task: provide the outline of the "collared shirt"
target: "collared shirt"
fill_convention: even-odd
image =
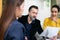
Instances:
[[[26,34],[28,38],[28,40],[30,40],[30,33],[32,26],[33,23],[34,25],[34,19],[31,24],[27,23],[26,24],[25,26],[26,30]]]
[[[30,24],[26,23],[26,28],[25,26],[26,30],[26,35],[28,38],[28,40],[30,39],[30,31],[32,27],[32,24]]]

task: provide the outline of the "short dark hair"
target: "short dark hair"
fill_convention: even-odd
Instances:
[[[60,11],[60,7],[58,5],[54,5],[50,8],[52,9],[53,8],[57,8],[59,13]]]
[[[29,7],[29,13],[32,8],[38,9],[38,7],[34,5],[33,5]]]

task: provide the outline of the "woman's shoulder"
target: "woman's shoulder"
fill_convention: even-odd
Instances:
[[[60,18],[58,18],[59,24],[60,22]]]
[[[50,17],[46,18],[45,19],[44,21],[50,21]]]
[[[17,25],[22,25],[22,23],[21,23],[16,20],[14,21],[10,24]]]
[[[16,20],[12,22],[11,22],[8,28],[5,33],[5,37],[8,36],[6,34],[9,34],[9,36],[12,32],[12,34],[17,31],[17,32],[21,32],[19,31],[24,29],[24,27],[21,23]]]
[[[10,24],[10,27],[24,27],[22,23],[21,23],[16,20],[14,21]]]
[[[57,19],[60,20],[60,18]]]

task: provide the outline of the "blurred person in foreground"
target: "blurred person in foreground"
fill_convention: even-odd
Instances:
[[[24,37],[25,33],[24,35],[25,31],[23,30],[25,30],[23,24],[17,21],[17,16],[18,18],[21,17],[23,10],[24,4],[24,0],[6,0],[6,3],[3,9],[2,14],[0,25],[0,40],[25,40],[25,35]]]

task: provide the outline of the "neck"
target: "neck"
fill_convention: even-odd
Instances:
[[[56,20],[57,16],[51,16],[51,18],[55,18]]]
[[[29,24],[33,22],[32,21],[30,17],[28,15],[28,22]]]
[[[57,22],[57,17],[51,17],[52,20],[56,22]]]
[[[28,16],[28,20],[31,21],[33,20],[29,17],[31,16]]]

